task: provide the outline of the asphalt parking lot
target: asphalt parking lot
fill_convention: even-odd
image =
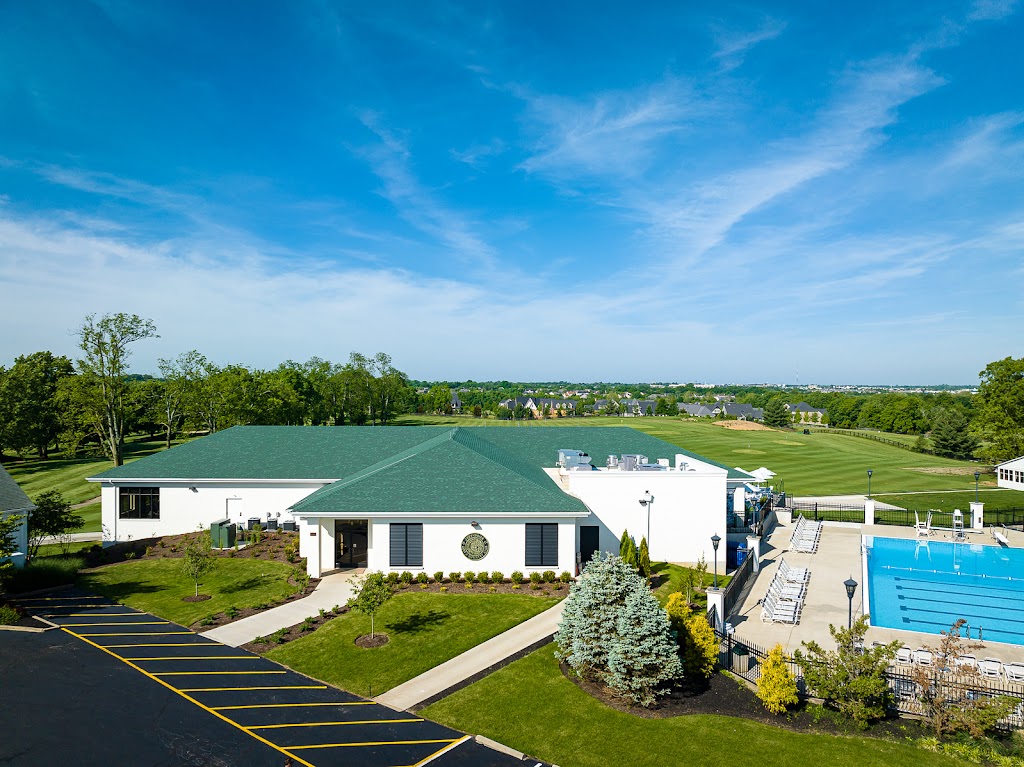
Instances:
[[[42,634],[0,632],[0,678],[4,678],[5,730],[15,736],[0,740],[0,763],[15,765],[62,764],[172,767],[176,765],[262,767],[287,765],[365,767],[547,767],[534,760],[523,761],[476,743],[471,737],[411,714],[354,696],[239,649],[218,643],[156,617],[92,595],[66,593],[22,600],[22,605],[62,627]]]

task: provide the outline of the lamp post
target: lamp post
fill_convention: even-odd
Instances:
[[[868,499],[872,498],[871,497],[871,479],[873,472],[871,469],[867,469],[868,485]]]
[[[849,602],[848,628],[852,628],[852,604],[855,592],[857,588],[858,584],[852,577],[843,582],[845,587]]]
[[[978,488],[980,476],[980,472],[976,471],[974,474],[976,485],[975,500],[976,504],[979,500],[978,493]]]
[[[716,589],[718,588],[717,579],[717,552],[721,539],[717,533],[711,537],[714,553],[714,581],[713,585]]]

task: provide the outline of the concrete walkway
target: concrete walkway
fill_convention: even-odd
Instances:
[[[353,594],[351,580],[364,571],[360,570],[348,570],[326,576],[320,581],[313,593],[305,597],[202,633],[206,637],[230,646],[239,646],[249,642],[258,636],[267,636],[280,629],[300,623],[307,617],[317,615],[320,609],[329,611],[336,605],[344,606]]]
[[[398,710],[406,710],[497,664],[533,644],[555,633],[564,608],[564,599],[551,608],[405,683],[394,688],[374,700]]]
[[[87,542],[94,541],[98,542],[103,540],[102,532],[85,532],[83,533],[73,533],[68,536],[71,542]],[[49,536],[42,539],[42,544],[57,544],[61,542],[60,537],[54,536]]]

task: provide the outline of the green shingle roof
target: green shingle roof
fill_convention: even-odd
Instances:
[[[0,512],[34,509],[34,504],[16,482],[2,466],[0,466]]]
[[[479,429],[454,428],[319,490],[292,507],[298,512],[419,513],[435,511],[485,513],[535,513],[588,512],[587,508],[579,499],[563,493],[539,465],[531,464],[476,434]]]

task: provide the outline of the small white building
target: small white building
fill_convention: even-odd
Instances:
[[[711,536],[727,534],[727,496],[742,497],[744,484],[754,478],[626,427],[534,428],[479,427],[234,427],[89,478],[101,484],[104,539],[110,542],[192,532],[224,517],[239,524],[297,529],[311,577],[342,567],[367,567],[372,570],[442,572],[474,570],[575,572],[597,551],[617,552],[622,531],[648,539],[652,559],[679,563],[712,562]]]
[[[995,468],[999,488],[1011,489],[1024,491],[1024,455],[998,464]]]
[[[0,514],[4,518],[14,515],[21,517],[21,523],[14,536],[16,552],[10,559],[16,567],[25,565],[28,548],[28,519],[35,506],[21,488],[4,468],[0,465]]]

